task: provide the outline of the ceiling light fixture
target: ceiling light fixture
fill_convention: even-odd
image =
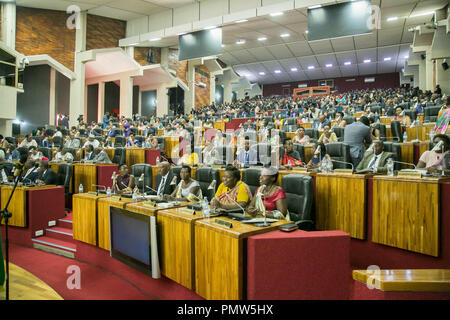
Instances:
[[[390,61],[393,59],[391,57],[388,57],[384,58],[384,61]]]
[[[243,19],[235,21],[235,23],[241,23],[249,21],[246,19]]]
[[[387,18],[387,21],[394,21],[398,20],[398,18],[396,15],[395,17],[391,17]]]
[[[293,68],[292,66],[291,71],[294,72],[298,71],[298,68],[294,67]]]
[[[241,45],[241,44],[245,44],[246,41],[243,39],[239,40],[236,42],[236,44]]]
[[[271,13],[270,16],[275,17],[275,16],[279,16],[283,15],[283,12],[274,12],[276,13]]]
[[[160,38],[153,38],[148,41],[158,41],[162,39]]]
[[[315,9],[320,8],[323,6],[320,4],[316,5],[314,5],[307,8],[309,9]]]
[[[333,64],[326,64],[326,67],[329,68],[333,66]]]
[[[351,62],[349,61],[347,62],[345,62],[344,65],[351,65]]]
[[[315,66],[308,66],[309,71],[310,70],[315,69]]]
[[[267,37],[263,36],[264,37],[260,37],[259,36],[258,41],[263,41],[267,40]]]
[[[208,26],[203,28],[204,30],[208,30],[217,28],[217,26]]]
[[[263,75],[261,76],[265,75],[265,72],[259,72],[259,75]]]
[[[370,63],[371,61],[371,59],[368,59],[364,60],[364,63]]]
[[[275,70],[274,72],[278,74],[281,73],[281,70]]]
[[[426,12],[418,14],[412,15],[409,17],[412,18],[419,17],[432,14],[436,14],[435,13],[434,11],[429,11],[431,12]]]
[[[291,35],[289,33],[286,33],[282,34],[279,36],[285,38],[283,37],[288,37]]]

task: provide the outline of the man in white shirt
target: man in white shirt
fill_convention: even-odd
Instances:
[[[72,162],[74,158],[72,154],[69,151],[68,153],[66,148],[63,148],[61,151],[56,154],[55,159],[57,161],[59,161]]]
[[[23,141],[19,144],[19,148],[26,147],[24,148],[28,148],[32,146],[37,148],[38,146],[35,140],[33,139],[32,139],[31,135],[28,134]]]
[[[96,140],[94,135],[89,135],[89,138],[88,139],[83,146],[83,148],[85,148],[89,145],[91,145],[95,148],[94,149],[99,147],[100,144],[98,140]]]
[[[80,140],[76,139],[72,133],[70,133],[69,138],[70,139],[66,139],[64,146],[64,147],[69,148],[73,148],[73,149],[81,147],[80,146]]]

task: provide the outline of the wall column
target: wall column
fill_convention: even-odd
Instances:
[[[50,86],[49,109],[49,126],[56,125],[56,71],[54,68],[50,68]]]
[[[191,61],[189,61],[188,64],[187,80],[189,89],[188,91],[185,91],[185,100],[184,107],[185,105],[184,112],[186,114],[190,114],[191,110],[195,109],[195,91],[196,87],[195,82],[195,64]]]
[[[105,82],[101,81],[98,84],[98,122],[103,122],[103,117],[105,113]]]
[[[128,76],[120,79],[120,116],[124,116],[126,118],[132,118],[133,110],[133,78]]]
[[[157,117],[161,117],[167,115],[168,115],[169,108],[168,89],[166,84],[164,84],[157,88],[157,92],[156,101],[157,99],[156,108],[156,113]]]
[[[431,52],[431,45],[426,51],[426,60],[425,58],[426,72],[425,78],[426,80],[425,89],[434,92],[435,87],[434,86],[434,65],[433,60],[431,60],[432,55]]]
[[[76,75],[76,79],[71,81],[70,92],[70,103],[69,122],[70,126],[74,126],[78,124],[77,119],[82,114],[86,120],[87,115],[85,111],[85,67],[84,62],[82,58],[82,53],[86,48],[86,33],[87,13],[83,11],[80,15],[80,28],[76,30],[76,43],[74,62],[74,71]]]
[[[216,91],[216,80],[215,73],[211,73],[210,76],[210,96],[209,103],[210,105],[214,103],[215,103],[216,97],[215,99]]]
[[[16,32],[16,4],[12,2],[1,3],[1,19],[2,23],[1,28],[1,36],[0,40],[6,43],[7,46],[15,50]]]

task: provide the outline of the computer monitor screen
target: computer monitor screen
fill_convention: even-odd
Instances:
[[[332,5],[328,5],[318,8],[308,9],[308,40],[313,41],[341,37],[358,35],[371,33],[376,25],[375,19],[379,19],[375,10],[372,16],[372,8],[370,0],[355,1],[342,3]]]
[[[217,55],[222,52],[222,28],[213,28],[215,29],[205,30],[199,31],[179,36],[179,61]]]

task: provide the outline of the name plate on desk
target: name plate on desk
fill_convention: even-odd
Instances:
[[[418,171],[404,170],[400,170],[402,171],[399,171],[397,176],[402,177],[416,178],[418,179],[422,178],[422,172]]]
[[[113,199],[117,200],[121,200],[121,196],[112,196]]]
[[[97,192],[95,192],[89,191],[88,194],[93,195],[97,195]]]
[[[351,174],[349,175],[353,174],[353,170],[351,169],[334,169],[333,171],[334,173],[345,174]]]
[[[293,171],[300,172],[306,172],[304,173],[308,172],[308,169],[306,168],[299,168],[295,167],[294,166]]]
[[[179,212],[184,214],[195,215],[196,213],[196,211],[192,209],[185,207],[184,208],[180,208],[179,211]]]
[[[214,223],[228,228],[232,228],[232,223],[230,222],[219,219],[215,219],[214,222]]]

